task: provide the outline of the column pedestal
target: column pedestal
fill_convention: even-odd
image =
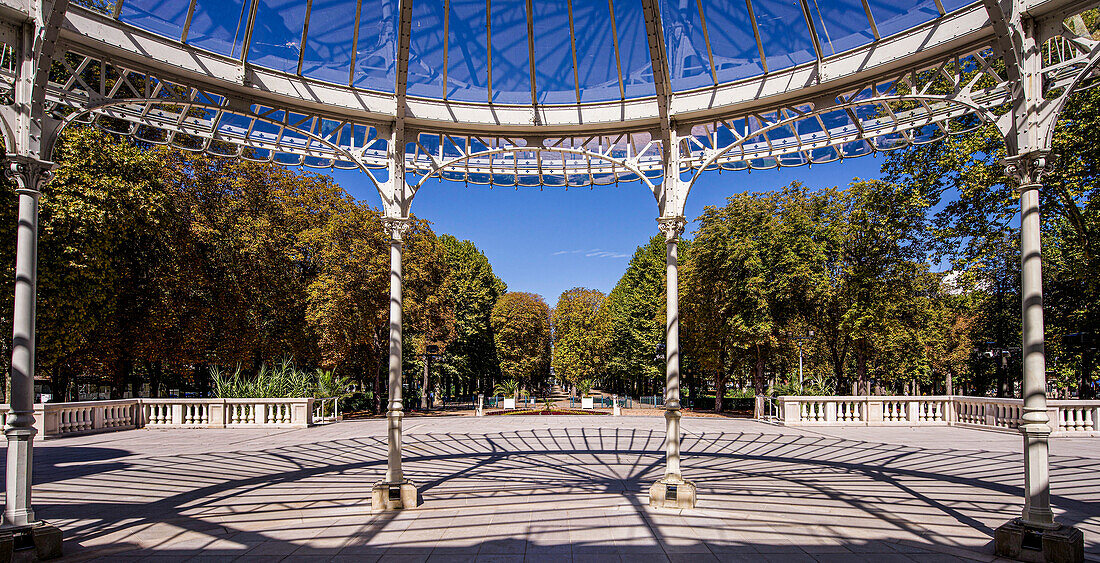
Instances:
[[[374,485],[372,489],[372,510],[376,511],[414,508],[418,507],[418,489],[412,482],[406,480],[400,483],[389,483],[381,482]]]
[[[1001,557],[1036,563],[1077,563],[1084,561],[1083,534],[1078,528],[1060,525],[1052,529],[1040,528],[1027,525],[1020,519],[1015,519],[997,527],[994,537],[995,554]]]
[[[689,509],[694,508],[696,503],[696,484],[681,478],[665,477],[650,486],[650,506],[654,508]]]
[[[43,560],[58,558],[62,556],[63,533],[59,528],[45,522],[38,522],[32,525],[20,528],[8,528],[0,529],[0,561],[12,561],[16,553],[20,553],[20,559],[25,559],[22,553],[33,549],[34,559]]]
[[[664,478],[654,483],[650,489],[650,506],[654,508],[689,509],[695,507],[697,498],[695,484],[690,481],[683,479],[680,464],[679,440],[681,415],[678,402],[670,404],[665,414],[666,422],[666,474]]]

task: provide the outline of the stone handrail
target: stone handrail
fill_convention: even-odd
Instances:
[[[273,399],[207,399],[137,398],[117,400],[35,404],[35,424],[39,437],[49,438],[141,428],[304,428],[313,425],[314,398]],[[6,415],[10,405],[0,405],[0,415]]]
[[[1024,401],[1017,399],[960,396],[781,396],[776,398],[779,414],[778,422],[787,426],[836,426],[857,425],[868,426],[891,425],[924,426],[947,425],[1017,432]],[[1047,406],[1053,436],[1100,436],[1100,401],[1062,400],[1047,400]]]

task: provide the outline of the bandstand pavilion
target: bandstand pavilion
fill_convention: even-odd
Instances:
[[[374,485],[373,501],[380,509],[412,508],[418,492],[402,471],[402,240],[418,190],[433,179],[534,190],[638,182],[652,190],[658,227],[667,243],[667,372],[664,476],[649,489],[653,506],[694,508],[697,488],[681,471],[677,270],[677,243],[685,225],[685,203],[695,180],[707,173],[830,163],[925,142],[992,124],[1005,136],[1008,173],[1019,185],[1021,212],[1024,402],[1021,424],[1025,482],[1022,515],[998,529],[998,546],[1041,545],[1048,557],[1080,558],[1081,533],[1054,520],[1050,498],[1038,193],[1049,161],[1053,127],[1069,95],[1094,83],[1100,45],[1079,15],[1097,4],[1090,0],[419,0],[0,0],[0,39],[6,46],[0,72],[10,92],[0,112],[10,169],[5,171],[18,184],[19,216],[10,411],[7,417],[7,473],[4,531],[33,538],[52,538],[53,530],[36,520],[31,501],[37,197],[49,188],[52,149],[65,126],[90,125],[151,142],[224,156],[323,169],[359,169],[378,189],[391,238],[388,462],[384,480]]]

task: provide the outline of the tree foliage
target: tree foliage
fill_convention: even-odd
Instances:
[[[542,296],[524,292],[510,292],[503,295],[494,306],[490,319],[502,375],[507,379],[513,379],[527,385],[540,383],[548,377],[550,364],[550,311]]]
[[[554,340],[552,364],[556,378],[575,385],[603,374],[607,363],[607,359],[610,314],[607,306],[608,296],[597,290],[577,287],[562,293],[552,313],[553,340]]]

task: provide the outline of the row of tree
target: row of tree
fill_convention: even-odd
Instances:
[[[146,384],[155,396],[172,387],[207,394],[213,365],[255,374],[267,360],[292,357],[299,366],[332,368],[357,380],[378,409],[383,395],[388,326],[389,240],[378,211],[351,198],[326,176],[299,173],[274,165],[223,159],[182,151],[140,145],[87,128],[68,131],[56,153],[61,166],[41,198],[37,343],[37,370],[50,378],[55,400],[74,399],[78,384],[109,385],[112,395],[138,394]],[[448,366],[458,381],[491,380],[499,375],[489,324],[491,309],[505,289],[483,254],[469,242],[435,234],[427,222],[416,219],[405,239],[404,281],[407,369],[416,371],[425,342],[447,342]],[[10,273],[2,278],[10,291],[14,237],[4,237],[1,260]],[[6,222],[14,226],[14,196],[10,187],[4,191]],[[1,321],[10,333],[10,310]]]
[[[90,129],[69,130],[58,150],[59,170],[41,199],[38,371],[51,379],[57,400],[73,398],[78,383],[108,384],[114,395],[179,388],[207,393],[213,365],[256,373],[265,361],[289,356],[306,369],[332,369],[357,381],[374,409],[381,409],[388,335],[388,236],[378,211],[351,198],[326,176],[133,143]],[[1019,380],[1019,276],[1015,187],[1003,176],[1004,145],[991,127],[892,152],[883,159],[883,180],[854,182],[845,188],[809,191],[797,182],[775,191],[734,196],[722,207],[706,207],[690,239],[680,242],[682,358],[686,395],[698,405],[740,392],[796,391],[799,347],[805,352],[805,378],[818,392],[943,391],[950,380],[956,392],[1012,395]],[[537,387],[553,376],[566,382],[594,381],[607,389],[634,396],[661,393],[665,370],[656,345],[664,341],[664,239],[658,236],[639,247],[611,294],[579,287],[561,294],[553,310],[536,294],[510,293],[474,244],[434,233],[426,221],[416,220],[405,242],[405,373],[414,394],[429,343],[442,348],[434,372],[443,395],[470,396],[506,379]],[[1100,93],[1087,91],[1073,97],[1054,138],[1059,157],[1042,190],[1049,369],[1054,385],[1090,397],[1100,278],[1097,179],[1100,172]],[[0,254],[10,295],[15,237],[3,237]],[[0,203],[14,226],[14,195],[9,186]],[[0,318],[10,332],[10,310]]]
[[[1004,144],[996,130],[989,125],[966,134],[888,153],[882,165],[883,180],[853,182],[846,189],[806,190],[798,181],[780,190],[731,196],[725,206],[705,208],[692,240],[680,243],[682,365],[689,398],[722,409],[722,398],[737,392],[898,393],[947,391],[1017,397],[1021,378],[1018,207],[1017,187],[1004,174]],[[1063,394],[1091,398],[1097,393],[1094,372],[1100,305],[1100,94],[1091,89],[1074,96],[1057,129],[1053,145],[1060,156],[1045,177],[1041,197],[1049,386]],[[554,312],[555,373],[571,382],[594,378],[606,387],[630,394],[657,393],[663,383],[663,364],[655,359],[656,346],[664,340],[664,241],[658,236],[636,251],[624,276],[610,295],[579,288],[563,293]],[[799,350],[805,353],[804,385],[798,385]]]

